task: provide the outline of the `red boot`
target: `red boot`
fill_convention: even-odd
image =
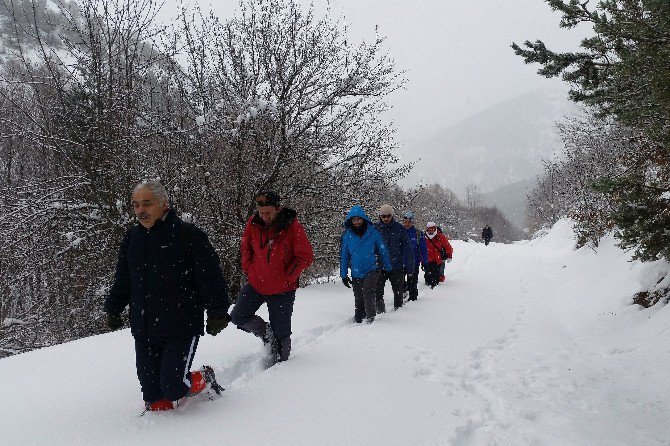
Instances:
[[[145,409],[148,411],[159,411],[170,410],[174,409],[173,402],[169,400],[165,399],[161,399],[152,403],[145,402]]]
[[[200,371],[191,372],[191,385],[188,396],[196,395],[203,391],[206,387],[206,381],[203,375]]]

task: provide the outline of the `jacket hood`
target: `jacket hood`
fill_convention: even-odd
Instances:
[[[347,228],[351,228],[351,223],[350,221],[352,217],[359,217],[364,219],[370,225],[374,224],[373,223],[360,205],[354,205],[350,210],[347,216],[343,225]]]
[[[276,220],[276,230],[280,231],[286,228],[296,219],[297,213],[295,210],[288,208],[282,208],[279,213]],[[265,223],[259,215],[257,211],[252,218],[252,224],[256,224],[261,226],[265,226]]]

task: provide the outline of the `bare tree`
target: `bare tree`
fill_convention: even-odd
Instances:
[[[595,187],[601,177],[615,177],[629,172],[630,167],[637,164],[636,158],[641,158],[646,139],[641,133],[614,123],[611,119],[591,118],[586,120],[578,120],[559,126],[564,144],[564,157],[558,161],[545,164],[545,172],[528,196],[527,207],[531,228],[535,230],[551,225],[561,218],[568,217],[575,220],[578,245],[590,244],[597,247],[601,237],[613,229],[613,223],[610,217],[613,212],[612,198]]]
[[[483,199],[481,190],[479,186],[475,184],[470,184],[466,186],[465,193],[466,206],[471,209],[475,209],[481,207]]]
[[[144,178],[160,178],[170,190],[173,205],[184,218],[196,220],[210,235],[232,284],[232,296],[243,279],[239,267],[239,240],[244,223],[253,209],[253,196],[259,189],[274,189],[284,196],[286,205],[297,208],[316,249],[317,261],[311,274],[326,274],[335,267],[343,210],[355,203],[377,197],[411,167],[398,165],[394,155],[393,126],[382,122],[380,116],[387,108],[384,98],[404,83],[389,57],[382,52],[382,39],[350,47],[343,24],[315,18],[311,10],[303,13],[294,1],[250,0],[242,3],[239,17],[221,23],[215,16],[184,15],[179,29],[172,33],[153,25],[157,8],[152,0],[87,0],[55,4],[33,0],[0,0],[0,32],[6,52],[0,65],[0,230],[0,355],[15,353],[103,331],[102,305],[123,231],[134,222],[127,198],[133,185]]]
[[[382,52],[382,38],[352,47],[347,40],[344,25],[327,17],[316,19],[311,8],[304,13],[294,0],[250,0],[242,2],[239,16],[222,23],[215,17],[183,12],[180,34],[185,40],[188,78],[183,90],[188,91],[198,127],[195,143],[194,161],[208,186],[208,208],[199,213],[233,255],[223,260],[235,283],[242,279],[236,249],[243,225],[253,209],[253,194],[262,189],[275,189],[300,211],[310,211],[301,217],[311,238],[316,242],[316,264],[311,272],[326,271],[335,266],[342,210],[369,197],[376,190],[382,190],[406,173],[410,166],[391,167],[398,161],[394,155],[393,127],[381,122],[379,116],[388,108],[383,99],[405,82],[390,58]],[[190,201],[195,191],[178,185],[180,201]]]
[[[151,163],[145,149],[153,143],[162,129],[162,109],[150,99],[158,87],[156,78],[166,58],[149,43],[156,33],[152,26],[157,6],[150,0],[86,0],[80,3],[46,3],[35,0],[14,1],[4,0],[0,5],[3,12],[2,35],[7,53],[0,68],[0,98],[2,102],[0,128],[4,165],[0,220],[3,234],[0,244],[2,271],[1,285],[2,301],[0,316],[19,322],[0,326],[2,343],[13,347],[4,350],[21,351],[101,331],[101,300],[113,264],[120,235],[131,220],[127,202],[128,191]]]

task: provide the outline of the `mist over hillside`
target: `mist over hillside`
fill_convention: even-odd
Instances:
[[[555,124],[577,114],[578,108],[567,99],[567,92],[562,88],[535,90],[493,105],[468,117],[436,134],[408,142],[404,146],[404,161],[418,160],[414,168],[401,184],[414,185],[420,182],[440,184],[462,197],[468,185],[475,184],[487,195],[485,204],[497,206],[519,226],[523,225],[523,209],[519,209],[519,203],[523,203],[528,185],[542,170],[542,160],[554,158],[560,152],[561,144]]]
[[[491,192],[482,193],[482,204],[491,207],[495,207],[501,211],[514,225],[520,229],[524,229],[526,225],[525,216],[525,199],[529,189],[533,187],[534,181],[529,179],[503,186]]]

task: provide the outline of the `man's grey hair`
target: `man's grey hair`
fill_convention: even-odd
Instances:
[[[169,204],[169,200],[167,192],[165,188],[159,181],[155,180],[151,180],[147,181],[144,181],[138,184],[133,190],[133,194],[141,189],[147,189],[151,190],[155,197],[165,204]]]

